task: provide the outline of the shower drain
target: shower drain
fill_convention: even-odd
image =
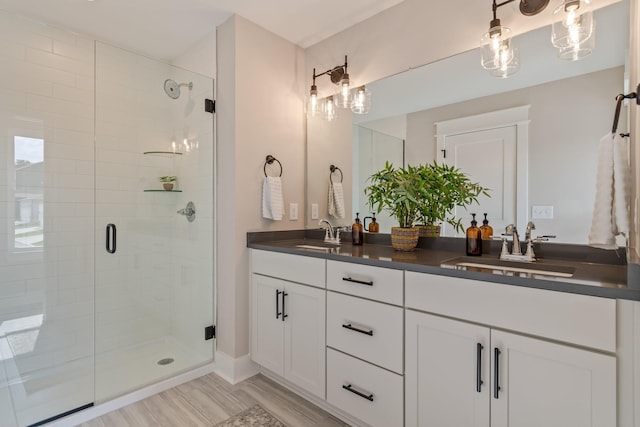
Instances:
[[[159,365],[166,365],[170,364],[174,362],[174,359],[172,358],[163,358],[156,363]]]

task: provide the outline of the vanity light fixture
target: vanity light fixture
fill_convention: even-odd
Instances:
[[[488,32],[484,34],[481,40],[481,63],[483,67],[488,70],[496,77],[505,78],[516,73],[519,69],[519,53],[517,49],[512,46],[510,35],[510,28],[501,25],[500,19],[497,18],[497,9],[516,0],[506,0],[501,3],[497,3],[493,0],[492,5],[493,18],[490,24]],[[521,13],[526,16],[532,16],[542,11],[548,4],[550,0],[520,0],[519,8]]]
[[[552,25],[552,45],[559,49],[558,55],[561,59],[574,60],[579,60],[589,55],[592,51],[595,45],[595,24],[592,11],[590,6],[590,0],[564,0],[561,5],[554,10],[554,21]]]
[[[337,114],[337,108],[350,108],[355,114],[364,114],[369,112],[371,105],[371,95],[364,85],[352,90],[349,75],[347,69],[348,63],[346,54],[344,64],[334,67],[324,72],[317,74],[315,67],[313,70],[313,82],[305,103],[306,112],[309,117],[319,116],[327,120],[332,120],[336,118]],[[338,87],[334,95],[327,98],[319,98],[316,83],[316,78],[324,75],[328,75],[333,83],[337,85]]]

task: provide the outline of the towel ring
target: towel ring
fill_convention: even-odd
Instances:
[[[277,176],[281,177],[282,175],[283,170],[281,162],[277,159],[271,155],[267,155],[266,158],[263,169],[265,177],[269,177],[266,171],[266,168],[267,164],[272,165],[274,161],[277,162],[280,168],[280,174]]]
[[[336,171],[340,172],[340,183],[344,182],[343,181],[343,176],[342,172],[340,168],[334,165],[330,165],[330,173],[329,178],[330,176],[330,182],[333,183],[333,181],[332,177],[334,172]]]

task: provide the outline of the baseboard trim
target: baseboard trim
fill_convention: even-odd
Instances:
[[[55,421],[47,425],[47,427],[69,427],[81,424],[103,415],[154,395],[187,382],[214,372],[215,367],[215,363],[212,362],[197,368],[151,385],[103,403],[94,406],[82,411]]]
[[[242,356],[237,359],[217,350],[214,357],[216,362],[214,368],[214,373],[221,377],[231,384],[236,384],[259,373],[260,369],[258,365],[252,361],[249,354]]]

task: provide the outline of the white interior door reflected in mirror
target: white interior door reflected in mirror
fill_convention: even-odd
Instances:
[[[517,177],[516,154],[516,126],[508,126],[447,136],[445,143],[446,156],[444,160],[448,164],[455,166],[468,176],[473,182],[477,182],[484,187],[490,189],[490,197],[482,195],[478,198],[478,204],[473,204],[467,208],[455,207],[454,216],[462,219],[462,223],[467,226],[471,220],[471,212],[475,213],[479,224],[483,217],[483,213],[487,213],[487,217],[496,231],[502,230],[509,224],[516,222],[517,210],[517,196],[516,189]],[[463,236],[465,231],[456,233],[450,225],[446,223],[444,236]]]
[[[490,189],[490,199],[483,195],[479,199],[479,205],[474,204],[467,209],[455,207],[454,216],[462,219],[463,224],[470,224],[471,212],[477,213],[476,219],[480,222],[485,211],[496,235],[509,224],[526,224],[527,219],[528,193],[527,179],[529,119],[528,119],[529,105],[510,109],[445,121],[436,123],[438,161],[453,165],[469,176],[472,181]],[[463,236],[465,233],[456,233],[451,225],[445,224],[442,231],[442,236]]]

